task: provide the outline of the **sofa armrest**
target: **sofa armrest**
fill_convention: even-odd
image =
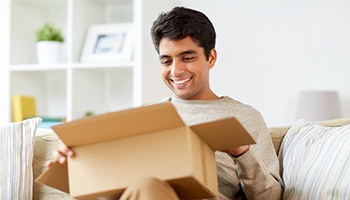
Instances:
[[[278,154],[280,147],[284,137],[288,130],[289,130],[290,126],[285,126],[281,127],[273,127],[269,128],[270,135],[276,152],[276,154]]]

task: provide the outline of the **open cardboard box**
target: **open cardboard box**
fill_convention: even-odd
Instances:
[[[234,117],[193,126],[186,126],[171,103],[161,103],[152,105],[99,115],[58,125],[52,127],[60,139],[68,146],[72,147],[77,155],[73,158],[69,158],[66,165],[61,165],[57,163],[40,176],[36,181],[68,193],[76,199],[111,199],[120,195],[129,184],[143,177],[155,177],[168,182],[182,199],[212,198],[218,195],[218,190],[215,155],[214,151],[227,149],[243,145],[255,143],[252,138]]]

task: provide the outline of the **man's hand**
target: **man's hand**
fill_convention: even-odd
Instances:
[[[55,162],[60,162],[58,163],[62,164],[66,163],[67,159],[67,157],[74,157],[75,154],[73,150],[65,145],[64,144],[60,144],[59,146],[59,150],[53,152],[55,159],[56,160],[47,162],[46,166],[50,168],[54,163]]]
[[[222,151],[225,152],[235,157],[238,157],[242,155],[249,150],[250,145],[246,145],[238,147],[237,147]]]

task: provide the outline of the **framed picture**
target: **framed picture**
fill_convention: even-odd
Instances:
[[[84,62],[124,61],[128,61],[132,59],[133,43],[133,38],[132,23],[118,23],[116,24],[109,24],[93,25],[89,27],[85,40],[81,57],[81,61]]]

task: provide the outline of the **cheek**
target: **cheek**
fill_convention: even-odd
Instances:
[[[168,75],[168,73],[169,73],[167,69],[163,67],[161,67],[160,70],[161,75],[164,80]]]

